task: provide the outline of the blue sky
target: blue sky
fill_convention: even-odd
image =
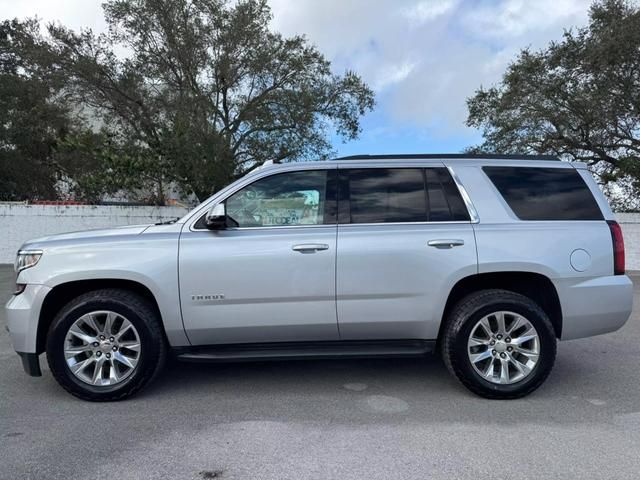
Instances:
[[[330,59],[337,74],[348,68],[359,73],[375,90],[378,104],[375,111],[362,120],[363,132],[359,140],[344,144],[336,138],[334,143],[338,154],[377,153],[458,152],[481,141],[479,132],[465,126],[466,100],[481,85],[488,86],[498,82],[508,64],[523,47],[542,48],[550,41],[560,39],[565,28],[585,25],[591,1],[581,0],[270,0],[274,14],[273,27],[285,34],[304,34]]]
[[[423,153],[456,153],[471,145],[480,143],[482,139],[480,133],[472,129],[458,129],[454,128],[445,133],[436,128],[426,126],[414,121],[394,119],[390,114],[387,107],[390,100],[384,96],[378,94],[376,109],[362,119],[362,133],[357,140],[345,142],[336,135],[332,136],[333,143],[337,156],[342,156],[360,154]]]
[[[465,126],[466,110],[465,100],[481,85],[488,86],[498,82],[507,65],[523,47],[541,48],[550,41],[560,39],[564,29],[584,25],[588,19],[589,0],[270,0],[273,12],[272,27],[286,35],[303,34],[329,58],[336,74],[349,69],[357,71],[375,91],[377,100],[376,110],[362,119],[362,133],[360,139],[345,144],[333,136],[336,154],[377,153],[458,152],[481,141],[480,133]],[[89,27],[98,32],[106,30],[100,0],[0,0],[2,18],[36,16],[46,21],[59,21],[73,28]]]

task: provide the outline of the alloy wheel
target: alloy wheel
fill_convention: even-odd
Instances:
[[[120,383],[127,379],[133,372],[140,359],[141,351],[141,344],[137,330],[129,320],[122,315],[112,311],[102,310],[84,314],[73,323],[66,334],[64,348],[64,354],[67,365],[74,376],[85,383],[96,386],[112,386]]]
[[[508,311],[497,311],[485,316],[478,321],[471,331],[468,341],[467,350],[469,360],[475,371],[484,379],[494,384],[511,384],[521,381],[531,374],[538,362],[540,354],[540,339],[538,333],[532,323],[522,315]]]

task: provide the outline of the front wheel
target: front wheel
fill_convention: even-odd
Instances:
[[[460,301],[453,309],[447,320],[442,339],[442,354],[448,369],[471,391],[486,398],[497,399],[511,399],[523,397],[538,388],[548,376],[554,364],[556,352],[556,339],[553,327],[547,315],[537,304],[527,297],[513,292],[502,290],[486,290],[471,294]]]
[[[47,339],[47,359],[53,375],[61,386],[77,397],[93,401],[110,401],[123,399],[132,395],[152,380],[161,370],[166,354],[166,347],[160,321],[154,307],[144,298],[133,292],[117,289],[105,289],[86,293],[69,302],[56,316],[50,327]]]

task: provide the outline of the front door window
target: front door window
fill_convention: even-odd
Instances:
[[[325,207],[327,184],[327,170],[311,170],[309,171],[293,172],[278,174],[258,180],[235,193],[226,200],[226,212],[232,221],[236,221],[239,227],[263,227],[309,225],[320,225],[325,223]]]

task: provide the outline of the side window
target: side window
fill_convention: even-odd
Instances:
[[[346,169],[342,181],[341,202],[348,202],[347,208],[341,206],[341,223],[389,223],[412,222],[469,221],[469,215],[459,192],[446,168],[371,168],[367,169]]]
[[[470,221],[469,213],[455,184],[449,172],[446,168],[427,168],[425,172],[429,203],[429,221],[435,222],[440,221]]]
[[[427,220],[426,205],[426,198],[422,170],[409,168],[387,169],[372,168],[372,169],[347,169],[350,205],[350,223],[422,222]]]
[[[602,220],[603,216],[590,190],[578,172],[572,168],[505,167],[482,167],[484,171],[518,218],[522,220]]]
[[[437,222],[438,221],[448,221],[451,219],[451,215],[444,188],[440,180],[439,169],[433,168],[427,168],[425,172],[427,188],[429,204],[429,221]]]
[[[241,227],[287,226],[304,225],[318,225],[326,223],[331,223],[332,219],[326,218],[325,209],[327,198],[327,170],[309,170],[308,171],[290,172],[273,175],[256,181],[226,199],[226,205],[227,215]]]

